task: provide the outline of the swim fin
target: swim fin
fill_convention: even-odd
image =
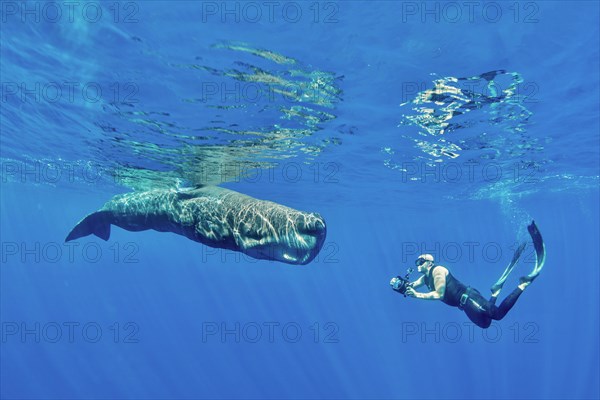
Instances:
[[[517,263],[527,243],[521,243],[515,252],[512,260],[507,267],[499,279],[491,288],[492,293],[497,295],[498,293],[502,288],[505,282],[509,275],[512,271]]]
[[[531,282],[538,276],[542,269],[545,263],[546,256],[546,252],[544,243],[540,232],[537,226],[533,220],[532,223],[528,226],[528,230],[531,236],[536,254],[536,264],[534,268],[530,274],[526,276],[519,278],[521,283],[527,282]]]

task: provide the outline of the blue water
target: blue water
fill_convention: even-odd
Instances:
[[[2,398],[355,398],[510,398],[599,399],[599,314],[599,7],[597,2],[475,2],[472,10],[462,3],[412,2],[305,2],[249,3],[195,2],[47,3],[2,1],[0,34],[1,106],[1,316],[0,393]],[[62,242],[75,223],[116,194],[152,188],[175,188],[211,183],[301,210],[318,212],[327,220],[328,236],[319,257],[305,267],[252,259],[238,253],[213,249],[169,233],[127,231],[114,227],[109,242],[90,236],[69,245]],[[547,245],[546,267],[505,318],[484,331],[470,323],[464,313],[439,302],[405,298],[389,288],[389,278],[403,273],[420,253],[430,252],[459,279],[486,294],[511,258],[517,242],[529,239],[525,227],[534,218]],[[533,268],[536,259],[530,241],[520,263],[507,282],[501,299]]]

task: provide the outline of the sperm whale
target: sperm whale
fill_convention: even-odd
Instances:
[[[70,241],[93,234],[104,240],[108,240],[110,236],[110,226],[114,225],[129,231],[142,231],[151,229],[161,232],[172,232],[208,246],[242,252],[252,258],[279,261],[290,264],[303,265],[312,261],[320,251],[326,236],[326,227],[324,219],[317,213],[299,211],[270,201],[260,200],[225,188],[214,186],[201,186],[188,190],[174,190],[162,189],[140,192],[134,192],[115,196],[100,209],[88,215],[77,224],[68,235],[65,241]]]

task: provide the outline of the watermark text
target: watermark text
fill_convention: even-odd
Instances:
[[[259,322],[250,321],[244,322],[207,321],[202,323],[202,343],[280,343],[297,343],[302,341],[316,343],[339,343],[339,326],[333,322],[315,322],[311,324],[304,324],[292,321],[282,322],[271,321]]]

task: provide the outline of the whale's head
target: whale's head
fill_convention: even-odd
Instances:
[[[254,258],[272,260],[298,265],[308,264],[317,256],[323,245],[326,235],[326,225],[324,220],[318,213],[308,213],[286,208],[284,210],[280,209],[270,213],[258,213],[251,226],[246,225],[246,231],[236,240],[244,253]]]

